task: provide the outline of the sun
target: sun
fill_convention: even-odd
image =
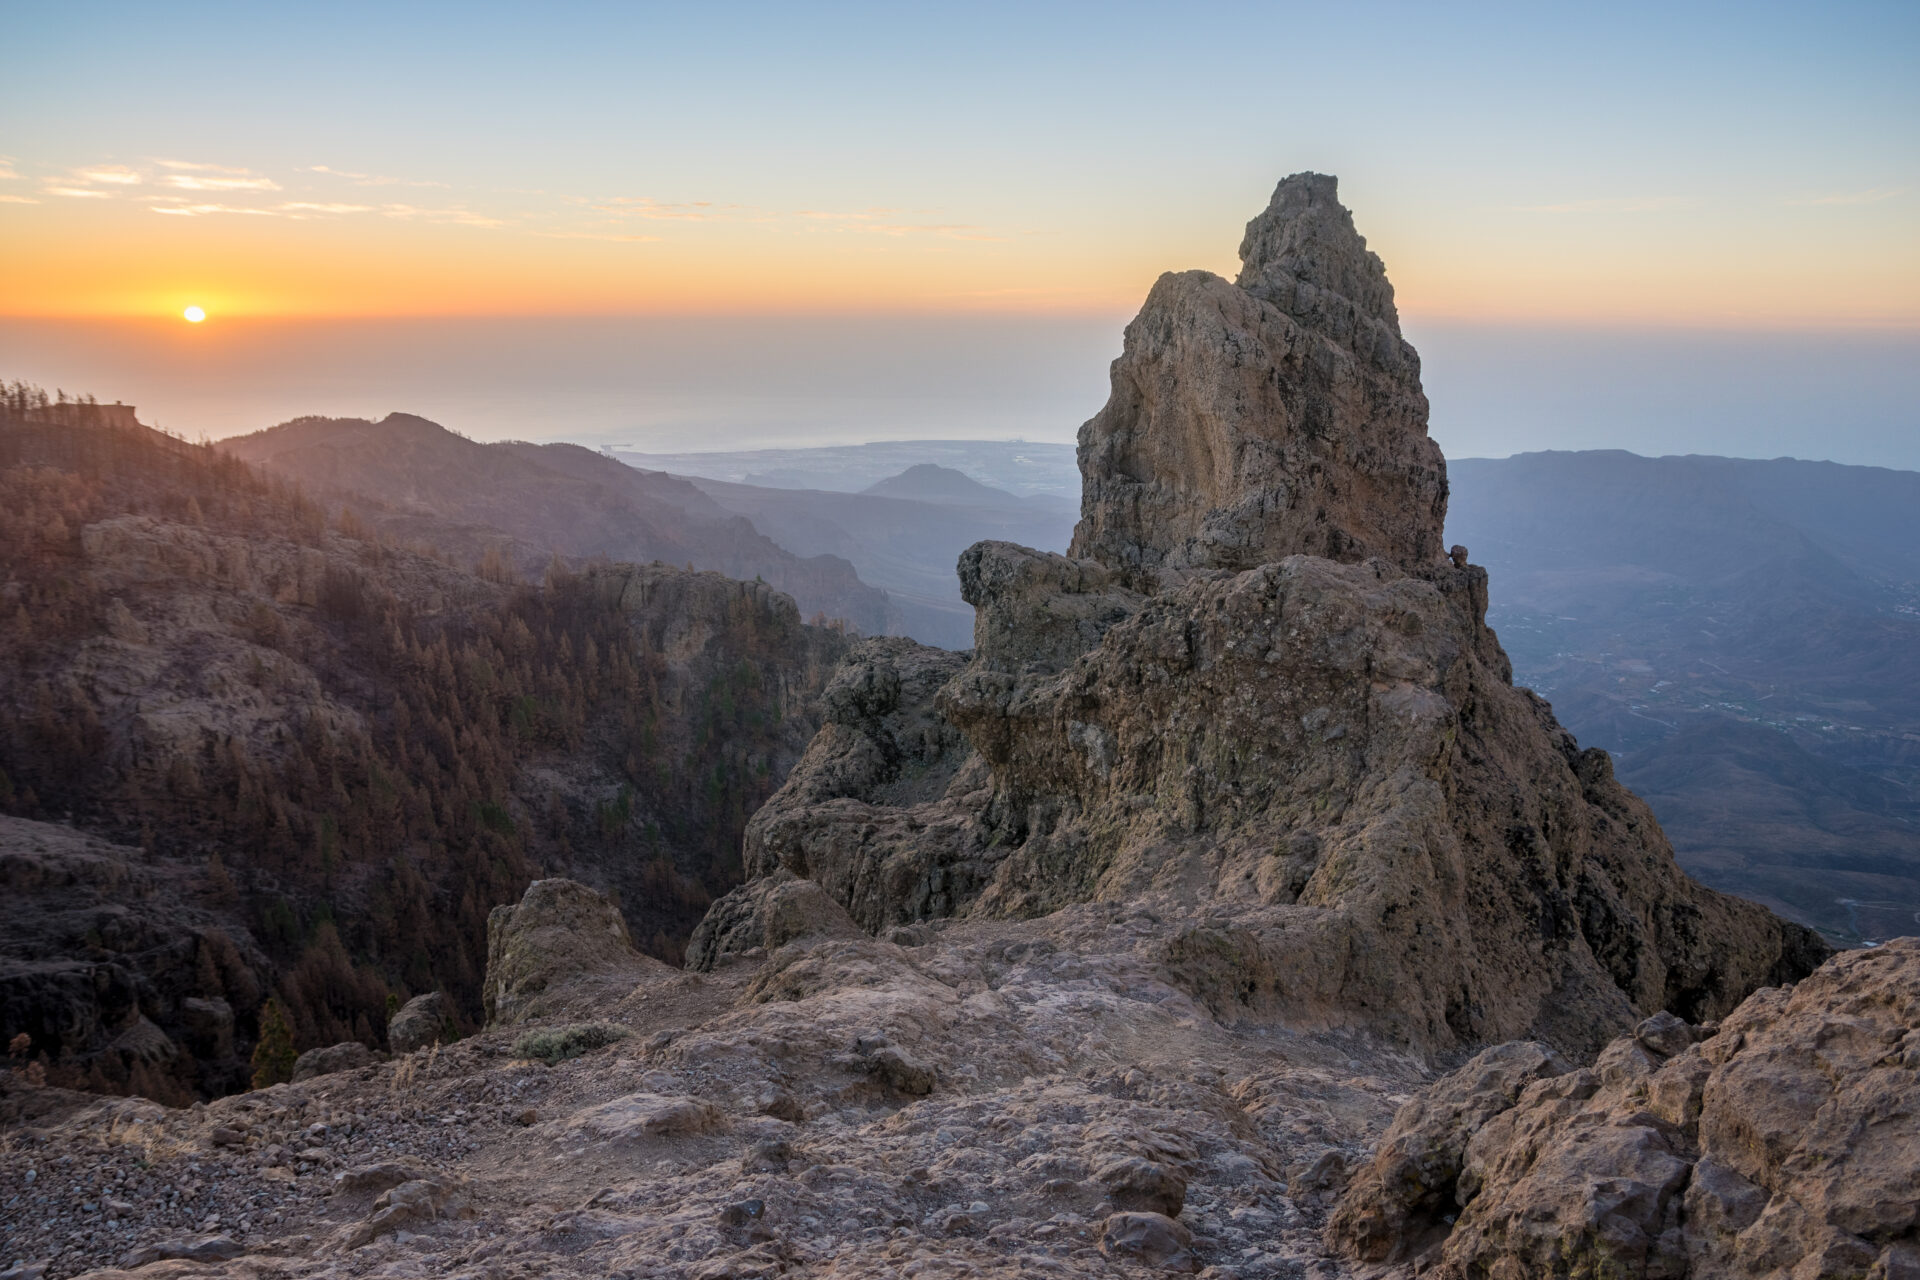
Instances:
[[[196,304],[185,308],[182,314],[188,322],[198,324],[205,320],[206,316],[205,310]]]

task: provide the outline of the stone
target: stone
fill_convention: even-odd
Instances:
[[[1640,1047],[1663,1058],[1669,1058],[1682,1053],[1694,1043],[1693,1030],[1686,1021],[1665,1010],[1660,1010],[1634,1028],[1632,1038]]]
[[[1289,1196],[1297,1201],[1313,1199],[1326,1200],[1339,1195],[1349,1181],[1349,1170],[1346,1158],[1337,1148],[1326,1148],[1290,1165],[1285,1172]]]
[[[197,1262],[214,1262],[228,1260],[239,1256],[243,1251],[238,1242],[224,1233],[168,1240],[141,1247],[128,1256],[126,1265],[131,1268],[140,1268],[155,1262],[174,1260]]]
[[[1456,1208],[1455,1193],[1471,1138],[1488,1121],[1512,1107],[1528,1084],[1564,1074],[1571,1068],[1551,1049],[1537,1043],[1513,1043],[1485,1050],[1400,1108],[1371,1161],[1357,1173],[1328,1222],[1327,1240],[1347,1255],[1368,1262],[1395,1261],[1416,1251]]]
[[[1109,1201],[1119,1210],[1146,1210],[1172,1218],[1179,1216],[1185,1201],[1187,1185],[1184,1175],[1171,1166],[1132,1155],[1127,1155],[1103,1163],[1094,1170],[1093,1178],[1105,1188]]]
[[[495,907],[488,917],[488,956],[483,991],[488,1026],[513,1025],[561,1008],[570,997],[591,999],[589,993],[576,989],[580,978],[630,987],[665,972],[665,966],[635,951],[619,909],[601,893],[571,880],[555,878],[533,881],[518,904]]]
[[[452,1010],[444,995],[438,991],[415,996],[393,1014],[387,1025],[388,1046],[393,1053],[402,1054],[426,1048],[447,1038],[452,1024]]]
[[[1484,1094],[1451,1198],[1459,1219],[1440,1239],[1401,1237],[1426,1249],[1424,1263],[1444,1279],[1533,1274],[1684,1276],[1893,1275],[1910,1265],[1920,1218],[1920,1109],[1920,937],[1838,955],[1792,988],[1757,991],[1709,1033],[1669,1018],[1651,1018],[1608,1047],[1603,1060],[1651,1062],[1639,1070],[1583,1071]],[[1379,1259],[1381,1237],[1351,1226],[1377,1216],[1384,1178],[1350,1190],[1329,1228],[1328,1241],[1349,1256]],[[1466,1082],[1455,1072],[1402,1112],[1403,1117],[1447,1108]],[[1438,1195],[1419,1201],[1430,1215],[1445,1206]],[[1376,1169],[1390,1158],[1385,1142]]]
[[[578,1112],[568,1122],[569,1129],[595,1139],[609,1141],[690,1136],[711,1131],[721,1124],[721,1113],[712,1105],[693,1097],[635,1093]]]
[[[376,1060],[372,1051],[359,1042],[350,1041],[323,1048],[309,1050],[299,1055],[294,1064],[292,1080],[298,1083],[322,1076],[372,1065]]]
[[[428,1175],[422,1167],[409,1162],[383,1161],[338,1171],[331,1179],[331,1190],[337,1194],[376,1194],[403,1183],[423,1178]]]
[[[843,908],[817,884],[782,869],[731,891],[712,906],[696,928],[688,946],[688,968],[705,972],[758,948],[773,950],[797,940],[820,937],[855,937],[861,933]]]
[[[1123,1212],[1110,1215],[1103,1221],[1099,1242],[1100,1252],[1111,1259],[1134,1261],[1155,1269],[1174,1272],[1193,1272],[1199,1269],[1198,1261],[1191,1252],[1192,1234],[1184,1225],[1163,1214],[1155,1212]]]
[[[865,1055],[865,1067],[870,1074],[899,1092],[915,1096],[931,1094],[939,1081],[933,1068],[915,1056],[897,1046],[883,1045]]]

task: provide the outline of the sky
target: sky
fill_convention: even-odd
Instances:
[[[1241,229],[1286,172],[1329,171],[1394,281],[1406,329],[1424,351],[1436,434],[1453,453],[1654,441],[1920,467],[1912,369],[1920,352],[1920,7],[1909,3],[1610,5],[486,5],[29,4],[5,2],[10,68],[0,88],[0,373],[131,401],[188,433],[228,434],[304,412],[433,411],[477,436],[594,437],[659,448],[932,434],[1066,439],[1098,405],[1121,327],[1159,271],[1200,267],[1232,273]]]

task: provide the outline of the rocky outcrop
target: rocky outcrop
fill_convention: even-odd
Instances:
[[[855,650],[827,695],[829,725],[747,832],[750,874],[782,869],[818,882],[870,931],[952,914],[1023,918],[1082,901],[1149,901],[1178,919],[1161,959],[1216,1015],[1372,1031],[1429,1053],[1529,1036],[1583,1054],[1657,1009],[1696,1019],[1723,1015],[1756,986],[1799,978],[1827,953],[1816,935],[1686,879],[1648,809],[1616,783],[1604,752],[1581,750],[1538,697],[1511,684],[1511,667],[1488,626],[1486,573],[1441,549],[1445,465],[1427,434],[1417,358],[1398,333],[1389,285],[1323,176],[1295,175],[1249,228],[1237,283],[1199,273],[1163,278],[1130,330],[1107,407],[1082,430],[1083,518],[1069,557],[983,542],[960,559],[963,592],[976,609],[976,649],[968,662],[898,643]]]
[[[865,929],[953,914],[981,892],[996,856],[974,815],[988,797],[988,772],[959,732],[932,704],[938,690],[968,665],[965,656],[899,639],[874,639],[859,643],[828,684],[821,701],[824,723],[784,786],[748,821],[744,856],[750,877],[786,871],[819,884]]]
[[[1522,1088],[1482,1089],[1488,1055],[1529,1056],[1530,1045],[1492,1050],[1403,1107],[1369,1170],[1352,1185],[1330,1225],[1329,1240],[1362,1260],[1413,1256],[1425,1245],[1439,1275],[1456,1278],[1514,1275],[1638,1275],[1672,1277],[1897,1276],[1920,1266],[1920,1075],[1920,938],[1838,956],[1797,986],[1758,991],[1718,1025],[1693,1026],[1659,1014],[1607,1047],[1588,1069],[1541,1071]],[[1405,1176],[1407,1148],[1443,1148],[1454,1157],[1429,1177]],[[1447,1121],[1463,1091],[1479,1094],[1478,1123],[1466,1128]]]
[[[570,880],[551,878],[531,883],[519,903],[495,907],[488,917],[488,947],[484,989],[486,1019],[489,1026],[511,1025],[562,1010],[565,1001],[583,999],[582,980],[626,992],[653,976],[672,972],[664,965],[634,950],[619,908],[596,890]]]
[[[1300,173],[1280,183],[1268,208],[1249,225],[1241,247],[1242,271],[1234,283],[1204,271],[1163,274],[1128,330],[1107,405],[1081,429],[1082,515],[1070,556],[1097,560],[1143,583],[1168,580],[1187,569],[1248,569],[1299,552],[1347,562],[1378,556],[1413,570],[1440,560],[1447,484],[1440,450],[1426,435],[1427,406],[1417,353],[1401,336],[1385,267],[1357,232],[1330,176]]]
[[[798,939],[826,936],[857,937],[859,931],[843,907],[815,883],[782,870],[750,882],[717,901],[695,931],[688,947],[687,968],[703,972],[756,950],[773,950]]]

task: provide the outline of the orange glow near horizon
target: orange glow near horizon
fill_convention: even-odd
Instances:
[[[1200,267],[1231,274],[1238,220],[1199,216],[1172,228],[1070,228],[947,237],[939,227],[881,228],[889,234],[834,234],[840,225],[820,216],[648,223],[657,234],[621,237],[552,232],[521,225],[474,225],[343,217],[305,220],[225,214],[161,219],[149,208],[115,200],[57,202],[0,205],[0,237],[15,247],[0,315],[78,319],[178,315],[190,304],[224,319],[842,313],[1133,313],[1160,271]],[[1516,214],[1443,223],[1391,208],[1370,219],[1364,199],[1351,199],[1363,230],[1387,262],[1403,314],[1411,318],[1487,322],[1746,328],[1920,328],[1920,249],[1889,259],[1872,240],[1835,242],[1820,257],[1772,255],[1758,233],[1718,235],[1698,224],[1580,223]]]

